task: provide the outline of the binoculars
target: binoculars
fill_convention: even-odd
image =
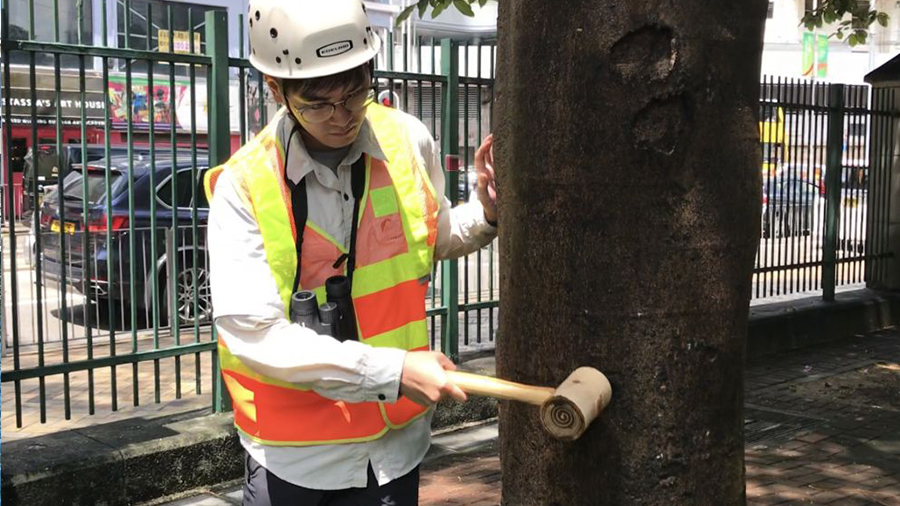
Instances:
[[[328,335],[340,341],[353,340],[358,340],[355,313],[350,292],[350,284],[348,278],[344,276],[334,276],[327,279],[325,285],[327,302],[318,305],[315,293],[307,290],[302,290],[292,294],[290,312],[291,321],[311,329],[322,335]]]

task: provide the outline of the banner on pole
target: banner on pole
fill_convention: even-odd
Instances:
[[[817,35],[816,54],[816,76],[824,78],[827,77],[829,44],[829,37],[825,35]]]
[[[812,77],[814,68],[815,35],[811,32],[804,32],[802,36],[802,77]]]

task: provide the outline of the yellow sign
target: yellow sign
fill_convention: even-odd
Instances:
[[[162,29],[158,29],[158,52],[165,53],[169,52],[169,47],[170,43],[169,36],[169,31]]]
[[[70,222],[65,222],[63,228],[65,233],[70,235],[74,234],[75,230],[75,224]],[[60,232],[60,224],[58,220],[53,220],[51,223],[51,232]]]
[[[176,31],[172,32],[174,40],[174,53],[190,53],[190,32],[186,31]],[[164,53],[170,51],[169,29],[158,29],[158,51]],[[194,32],[194,53],[200,53],[201,43],[201,36],[199,32]]]

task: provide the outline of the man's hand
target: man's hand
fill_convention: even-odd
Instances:
[[[400,394],[425,407],[431,406],[447,396],[461,402],[466,400],[466,394],[458,387],[449,381],[445,371],[457,369],[455,364],[443,354],[438,352],[407,352],[404,363],[401,378]]]
[[[476,153],[474,160],[478,175],[477,190],[478,194],[478,198],[484,209],[484,215],[486,220],[493,224],[497,224],[497,189],[494,171],[492,134],[486,137]]]

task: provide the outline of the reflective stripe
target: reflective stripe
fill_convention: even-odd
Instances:
[[[407,398],[400,398],[397,403],[389,404],[379,403],[379,408],[384,422],[386,426],[392,429],[400,429],[408,425],[426,413],[428,409],[415,403]]]
[[[270,171],[249,171],[248,178],[248,184],[256,218],[263,240],[266,257],[280,294],[286,313],[289,309],[294,279],[297,268],[296,250],[290,240],[283,240],[284,236],[290,238],[294,234],[290,209],[281,198],[271,198],[270,194],[255,190],[267,187],[275,182],[276,176]]]
[[[207,201],[211,202],[214,196],[215,186],[219,176],[223,170],[223,166],[219,166],[207,170],[203,179],[205,192]]]
[[[426,268],[418,262],[420,252],[409,252],[375,264],[356,268],[352,289],[354,298],[361,297],[384,290],[398,283],[421,279],[429,275],[432,269],[430,267]]]
[[[379,347],[390,346],[410,350],[415,350],[428,349],[429,345],[429,341],[427,331],[427,321],[423,319],[409,322],[409,323],[373,336],[369,338],[364,338],[363,342],[372,346]]]
[[[220,361],[220,367],[224,370],[229,370],[255,380],[264,381],[283,388],[291,389],[301,391],[309,391],[309,388],[304,388],[297,384],[286,382],[269,377],[263,375],[254,371],[229,352],[230,351],[220,337],[217,348]]]
[[[368,295],[354,297],[354,305],[359,328],[363,339],[379,335],[415,321],[425,321],[425,312],[424,301],[427,285],[414,279]],[[395,301],[410,301],[404,304],[397,305]],[[403,347],[399,342],[393,345]],[[420,301],[416,303],[411,301]]]
[[[231,378],[232,385],[236,382],[243,388],[254,393],[255,417],[251,418],[247,410],[235,410],[236,422],[240,416],[238,426],[250,436],[275,441],[305,442],[309,444],[322,444],[326,441],[344,441],[348,439],[374,439],[383,433],[385,423],[379,413],[378,404],[374,402],[352,403],[327,399],[311,391],[304,392],[287,389],[241,375],[233,371],[224,371],[225,376]]]
[[[255,423],[257,416],[254,401],[255,395],[253,390],[246,388],[233,378],[231,371],[223,371],[223,379],[227,389],[232,399],[233,410]]]

